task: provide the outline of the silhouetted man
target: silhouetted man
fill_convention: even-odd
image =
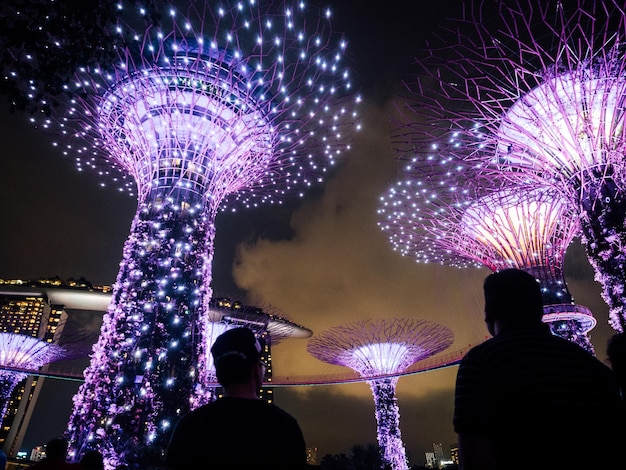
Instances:
[[[45,449],[46,457],[40,461],[29,467],[29,470],[80,470],[80,465],[66,462],[66,457],[68,446],[68,441],[62,437],[57,437],[46,443]]]
[[[297,421],[287,413],[279,408],[258,399],[258,392],[262,384],[265,365],[261,361],[262,347],[252,331],[246,328],[236,328],[219,335],[211,349],[216,369],[217,379],[225,391],[222,398],[198,408],[182,418],[174,431],[167,453],[166,461],[168,468],[176,470],[202,469],[221,470],[299,470],[306,467],[305,442]]]
[[[458,434],[461,470],[520,469],[590,469],[611,468],[620,457],[617,432],[621,425],[619,390],[614,376],[608,368],[581,347],[553,335],[542,321],[543,310],[540,286],[534,277],[524,271],[509,269],[487,276],[484,284],[485,306],[485,321],[492,338],[470,350],[461,363],[456,381],[454,425]]]

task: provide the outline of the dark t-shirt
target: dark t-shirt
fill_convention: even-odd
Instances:
[[[196,409],[182,418],[175,428],[167,453],[166,461],[169,468],[179,470],[203,469],[212,470],[299,470],[306,467],[305,442],[297,421],[289,414],[277,407],[260,400],[225,397]]]
[[[492,437],[495,442],[499,468],[513,469],[568,468],[600,468],[604,464],[614,464],[617,434],[624,425],[622,420],[618,385],[611,370],[579,346],[550,334],[547,328],[540,324],[540,328],[504,332],[471,350],[461,362],[456,383],[454,424],[456,432]],[[550,454],[551,458],[539,457]]]
[[[40,461],[27,468],[30,470],[81,470],[82,468],[79,464],[66,462],[65,459],[55,459],[45,458]]]

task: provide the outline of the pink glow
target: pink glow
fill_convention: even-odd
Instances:
[[[462,159],[462,152],[471,153],[483,142],[483,137],[477,132],[466,134],[452,130],[446,138],[427,145],[418,145],[420,137],[409,133],[404,136],[409,142],[413,139],[414,156],[405,165],[405,179],[392,186],[380,199],[379,212],[379,227],[387,234],[394,249],[403,255],[413,257],[419,262],[436,262],[457,267],[484,266],[494,271],[513,267],[527,271],[541,281],[545,310],[558,308],[543,318],[555,334],[575,342],[592,352],[593,347],[586,334],[596,323],[588,309],[574,304],[563,277],[563,266],[566,249],[580,230],[580,224],[565,200],[553,189],[530,184],[516,186],[502,178],[487,171],[480,165],[471,165]],[[411,123],[402,130],[410,130]]]
[[[31,336],[1,332],[0,337],[0,366],[11,368],[35,370],[46,364],[62,359],[67,354],[65,350],[59,346]],[[28,373],[10,371],[0,369],[0,424],[4,418],[11,394],[18,383],[27,377]]]
[[[404,319],[364,321],[335,327],[316,335],[310,340],[307,348],[310,354],[322,361],[352,368],[365,378],[395,372],[400,373],[414,363],[447,349],[453,343],[453,333],[448,328],[426,320]],[[400,418],[395,392],[398,376],[368,380],[374,398],[378,441],[385,463],[395,470],[406,470],[408,467],[404,445],[402,441],[399,423]]]

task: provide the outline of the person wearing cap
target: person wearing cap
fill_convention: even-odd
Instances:
[[[549,327],[542,321],[543,305],[540,285],[532,275],[518,269],[506,269],[488,276],[484,281],[485,321],[492,338],[471,349],[461,361],[457,376],[455,395],[454,426],[459,438],[459,457],[461,470],[486,470],[499,469],[516,470],[625,468],[615,466],[620,459],[615,450],[621,446],[619,433],[622,428],[618,384],[610,369],[578,345],[551,334]]]
[[[166,466],[172,470],[186,470],[198,468],[221,470],[298,470],[306,468],[305,442],[299,425],[293,417],[275,405],[266,403],[258,398],[264,375],[265,364],[261,360],[262,347],[252,331],[247,328],[236,328],[227,331],[217,338],[211,350],[216,370],[217,380],[223,388],[223,397],[193,410],[179,421],[175,428],[166,453]]]

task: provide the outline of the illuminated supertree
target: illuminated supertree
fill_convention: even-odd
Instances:
[[[480,166],[472,166],[450,155],[450,151],[459,152],[462,142],[458,132],[451,132],[444,144],[430,144],[423,149],[416,144],[413,160],[405,166],[406,179],[395,184],[381,197],[379,211],[379,227],[386,232],[395,251],[424,263],[432,262],[458,267],[483,266],[493,271],[510,268],[522,269],[537,278],[541,284],[544,307],[543,321],[549,324],[552,333],[576,343],[593,353],[593,347],[586,333],[597,324],[589,309],[575,304],[565,282],[563,271],[565,251],[579,231],[579,224],[568,205],[555,191],[540,187],[518,187],[496,179]]]
[[[626,170],[624,155],[626,144],[626,129],[624,125],[623,98],[626,94],[626,59],[623,46],[626,29],[625,18],[626,4],[619,0],[556,2],[533,0],[520,0],[499,4],[498,12],[489,11],[486,3],[465,12],[465,19],[454,28],[455,40],[447,38],[445,47],[433,48],[431,57],[423,61],[425,76],[420,77],[420,86],[414,90],[420,109],[421,121],[431,127],[456,122],[460,127],[469,121],[478,122],[485,134],[483,144],[491,152],[477,152],[474,157],[489,166],[501,177],[553,187],[574,207],[580,220],[583,241],[608,305],[612,327],[622,332],[626,321],[624,288],[626,255],[626,231],[624,227],[626,208]]]
[[[31,336],[4,332],[0,336],[0,424],[4,418],[11,395],[17,384],[28,376],[27,372],[19,371],[22,369],[34,371],[49,363],[65,358],[68,354],[62,347]]]
[[[136,194],[127,181],[125,188],[138,197],[138,208],[123,254],[110,305],[81,388],[76,396],[68,431],[74,456],[92,447],[102,451],[108,469],[124,464],[141,468],[166,446],[173,423],[191,407],[209,400],[210,368],[205,366],[212,329],[208,314],[216,213],[236,203],[249,207],[261,202],[280,204],[288,192],[319,182],[347,144],[355,117],[350,78],[343,58],[346,42],[330,30],[330,11],[318,11],[301,1],[188,2],[185,11],[171,7],[160,16],[142,17],[145,11],[128,12],[128,23],[118,27],[127,44],[119,49],[119,64],[87,64],[76,73],[62,117],[38,122],[44,127],[54,127],[64,134],[63,152],[76,156],[79,168],[94,167],[110,180],[122,182],[126,176],[134,179]]]
[[[447,349],[453,343],[453,333],[448,328],[430,321],[411,319],[394,319],[392,320],[368,320],[331,328],[312,338],[308,344],[308,352],[318,359],[327,363],[349,367],[366,379],[373,393],[376,414],[378,442],[382,453],[383,462],[395,470],[408,468],[405,450],[399,426],[399,413],[395,390],[399,375],[414,363]]]

